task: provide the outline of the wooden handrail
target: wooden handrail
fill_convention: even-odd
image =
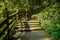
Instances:
[[[5,32],[7,32],[7,34],[6,35],[8,35],[8,31],[7,31],[9,27],[9,30],[11,30],[13,28],[13,25],[15,24],[15,22],[17,22],[18,19],[18,8],[16,12],[8,16],[2,23],[0,23],[0,29],[2,29],[3,28],[3,30],[0,32],[0,37],[2,37],[3,35],[5,35]],[[11,26],[11,28],[10,28],[10,25],[13,23],[13,25]],[[12,19],[12,21],[9,22],[9,20],[11,20]],[[6,27],[4,25],[8,25]],[[16,21],[15,20],[16,20]],[[15,21],[15,22],[14,21]],[[13,22],[14,22],[14,23]],[[9,25],[9,26],[8,26]],[[5,27],[5,28],[4,27]]]
[[[7,17],[3,22],[0,23],[0,28],[7,22],[6,19],[7,21]]]

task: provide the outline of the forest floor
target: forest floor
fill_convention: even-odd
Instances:
[[[30,29],[30,31],[24,31],[18,38],[17,40],[52,40],[52,37],[49,36],[49,34],[45,32],[44,30],[35,30],[35,31],[31,31],[32,29],[29,28],[28,30]],[[29,24],[29,22],[38,22],[38,16],[39,14],[32,15],[32,18],[30,20],[26,21],[28,23],[28,25],[27,24],[25,24],[27,26],[29,25],[29,26],[32,26]],[[35,27],[31,27],[31,28],[35,28]],[[34,23],[33,23],[34,24]],[[37,26],[36,26],[37,27]],[[18,33],[17,34],[18,34]]]

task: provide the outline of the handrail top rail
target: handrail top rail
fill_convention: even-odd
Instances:
[[[0,21],[0,26],[4,24],[3,23],[7,20],[7,18],[3,18],[5,19],[1,22]],[[14,13],[8,16],[10,17],[17,14],[18,12],[18,8],[17,11]]]
[[[0,22],[1,25],[7,18],[4,18],[2,22]]]
[[[8,16],[10,17],[17,14],[18,13],[18,9],[17,8],[16,12]]]

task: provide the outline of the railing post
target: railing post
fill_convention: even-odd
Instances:
[[[9,13],[7,9],[8,8],[5,8],[7,15],[7,30],[8,28],[7,33],[8,31],[7,35],[7,39],[9,39]]]
[[[16,14],[16,20],[18,24],[18,13],[19,15],[18,8]]]

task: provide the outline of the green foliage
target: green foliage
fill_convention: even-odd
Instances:
[[[5,7],[4,3],[2,2],[0,2],[0,22],[3,18],[3,11]]]
[[[44,29],[50,34],[58,40],[60,36],[60,5],[58,3],[54,3],[56,4],[51,5],[43,10],[42,12],[41,10],[40,17],[39,15],[38,19],[40,23],[40,26]]]
[[[60,24],[56,23],[57,24],[51,24],[47,29],[46,27],[46,31],[50,34],[52,35],[50,36],[56,37],[54,38],[59,39],[60,35]]]

